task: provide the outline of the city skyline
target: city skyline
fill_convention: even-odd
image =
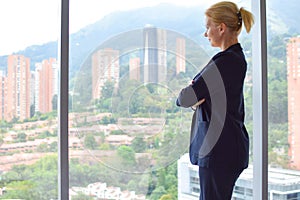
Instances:
[[[59,0],[6,0],[0,2],[0,24],[3,29],[0,40],[1,47],[0,51],[1,63],[0,109],[1,134],[0,140],[1,166],[0,175],[1,181],[0,194],[1,198],[28,199],[57,199],[66,191],[75,199],[91,198],[91,192],[104,197],[110,187],[117,189],[118,193],[128,191],[138,194],[143,194],[151,199],[177,198],[177,191],[179,175],[176,163],[188,146],[184,140],[188,140],[189,122],[187,114],[191,109],[182,112],[175,107],[173,96],[176,92],[176,87],[188,84],[193,73],[201,68],[211,54],[213,48],[208,47],[209,42],[203,36],[202,32],[205,28],[200,20],[204,4],[214,4],[215,0],[178,1],[166,0],[143,1],[137,0],[122,1],[114,0],[107,2],[96,0],[70,0],[70,19],[69,84],[69,88],[59,88],[59,79],[57,71],[62,67],[56,49],[59,25]],[[264,76],[270,87],[260,89],[268,93],[269,108],[268,135],[269,139],[268,144],[263,143],[262,150],[268,148],[268,160],[264,160],[269,166],[277,168],[279,173],[264,172],[262,177],[252,177],[260,170],[249,167],[250,174],[243,175],[235,192],[241,195],[260,193],[257,180],[271,180],[278,175],[277,184],[271,185],[270,199],[290,195],[290,200],[297,197],[288,189],[300,190],[298,182],[300,176],[298,171],[281,170],[292,167],[288,158],[292,156],[292,149],[295,159],[299,150],[298,139],[293,132],[298,126],[298,100],[295,96],[287,97],[286,63],[284,48],[287,41],[286,37],[299,31],[293,20],[297,20],[296,9],[290,9],[294,1],[272,9],[268,6],[277,1],[268,1],[266,11],[273,16],[268,16],[268,43],[270,50],[267,56],[263,56],[270,64],[268,77]],[[110,38],[127,31],[136,24],[139,30],[148,23],[171,30],[185,36],[186,43],[179,39],[175,41],[172,36],[167,62],[170,84],[162,84],[166,89],[152,91],[152,85],[145,85],[140,82],[128,81],[127,77],[139,81],[143,79],[143,46],[140,38],[124,37],[119,40],[110,40]],[[115,94],[116,103],[107,98],[95,101],[88,105],[84,103],[92,99],[92,80],[91,51],[104,49],[111,44],[114,50],[123,49],[119,53],[120,80],[121,92]],[[252,129],[258,125],[258,116],[253,112],[252,96],[255,91],[251,83],[259,81],[253,74],[257,72],[253,66],[251,53],[256,51],[252,44],[256,45],[260,40],[254,41],[241,35],[241,43],[249,60],[248,82],[245,86],[246,120],[251,142],[257,143],[257,131]],[[36,115],[21,119],[15,118],[11,121],[1,120],[4,116],[4,110],[8,108],[5,103],[9,88],[5,88],[8,82],[17,83],[14,90],[10,90],[10,96],[15,93],[15,99],[19,99],[16,105],[25,105],[30,101],[30,112],[35,111]],[[29,58],[31,68],[26,76],[26,84],[19,79],[13,80],[13,75],[8,81],[6,57],[15,54]],[[184,7],[193,6],[195,12],[184,12],[173,9],[157,12],[149,7],[162,3],[174,3]],[[130,147],[133,151],[128,152],[136,162],[130,167],[120,161],[130,160],[117,155],[120,146]],[[60,108],[51,112],[51,101],[57,93],[60,98],[69,96],[69,101],[60,101]],[[23,102],[17,96],[22,93],[20,87],[30,88]],[[250,160],[258,158],[256,152],[261,149],[254,145],[251,149]],[[63,160],[69,164],[62,170],[58,158],[62,158],[67,152],[69,157]],[[199,183],[197,171],[192,171],[191,184]],[[248,8],[251,1],[234,0],[240,6]],[[193,187],[194,197],[198,199],[199,189]],[[274,34],[272,29],[274,22],[279,31]],[[148,171],[142,173],[143,166],[151,166]],[[97,188],[99,183],[107,183],[107,187]],[[68,181],[64,188],[58,188],[63,181]],[[147,145],[145,149],[138,149],[145,141]],[[287,119],[287,109],[294,114]],[[62,119],[60,114],[68,114],[68,119]],[[254,26],[262,25],[259,17]],[[66,125],[67,131],[60,129],[60,125]],[[67,112],[61,112],[61,108],[69,108]],[[154,119],[163,123],[149,123]],[[293,29],[285,35],[286,31],[286,27]],[[156,18],[158,23],[152,22],[150,18]],[[69,174],[70,181],[62,177]],[[183,181],[182,186],[187,187],[187,181]],[[197,45],[191,44],[191,40],[197,41]],[[138,50],[129,55],[136,46]],[[116,17],[114,21],[109,20],[111,16]],[[299,89],[299,85],[295,85],[294,91]],[[20,109],[16,109],[16,113],[21,115]],[[142,11],[136,9],[148,7]],[[282,185],[290,181],[291,185]],[[154,91],[153,96],[146,96]],[[106,90],[106,98],[110,95]],[[124,192],[123,200],[127,199]],[[131,47],[125,45],[134,43]],[[205,55],[200,54],[203,49]],[[170,137],[177,137],[178,141]],[[109,76],[102,79],[108,80]],[[293,120],[295,125],[290,125]]]
[[[116,49],[109,45],[103,48],[98,49],[91,54],[92,82],[92,99],[99,99],[101,96],[101,90],[107,81],[113,82],[115,90],[118,90],[118,85],[121,79],[124,78],[120,71],[128,71],[129,80],[135,80],[144,84],[167,84],[168,80],[168,77],[175,76],[182,72],[186,73],[186,39],[182,36],[174,36],[172,32],[148,24],[141,30],[142,34],[142,47],[129,53],[122,54],[123,50],[122,48]],[[174,66],[166,61],[174,60]],[[168,32],[170,35],[170,39],[168,34]]]
[[[16,118],[22,121],[31,117],[32,117],[31,105],[35,107],[34,111],[36,112],[45,113],[53,111],[53,97],[58,94],[58,66],[55,58],[49,58],[49,60],[44,60],[35,64],[35,71],[30,71],[30,58],[26,57],[23,55],[9,55],[7,59],[7,71],[6,73],[2,71],[1,76],[0,94],[2,97],[0,101],[0,120],[10,121]]]

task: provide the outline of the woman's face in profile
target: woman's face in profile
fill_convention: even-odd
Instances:
[[[211,46],[215,47],[219,47],[220,45],[220,27],[214,23],[210,17],[206,17],[206,30],[204,34],[204,35],[209,41],[211,45]]]

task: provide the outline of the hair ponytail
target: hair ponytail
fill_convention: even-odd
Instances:
[[[206,16],[210,17],[214,23],[218,24],[225,23],[227,27],[228,27],[233,31],[237,31],[237,34],[241,32],[242,25],[244,22],[244,26],[247,32],[248,33],[249,33],[254,23],[254,17],[251,12],[250,12],[242,7],[239,9],[237,5],[235,3],[228,1],[223,1],[213,5],[205,11]]]
[[[254,17],[251,12],[248,11],[242,7],[241,7],[239,11],[241,15],[243,23],[247,33],[249,33],[254,23]]]

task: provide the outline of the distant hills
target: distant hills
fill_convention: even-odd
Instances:
[[[90,53],[105,41],[111,37],[120,33],[136,29],[141,29],[148,23],[160,28],[172,30],[180,33],[205,46],[210,45],[203,36],[205,29],[203,12],[204,14],[204,8],[198,7],[181,7],[169,4],[161,4],[153,7],[149,7],[128,11],[121,11],[112,13],[106,16],[97,22],[86,27],[75,33],[70,36],[70,76],[73,76]],[[291,0],[287,3],[283,3],[279,0],[269,0],[267,5],[268,9],[268,27],[269,34],[281,34],[296,35],[300,33],[300,29],[298,22],[300,21],[299,8],[297,0]],[[22,54],[31,58],[31,69],[34,70],[34,64],[50,57],[57,57],[57,42],[55,41],[40,45],[36,45],[30,46],[23,50],[15,53],[18,54]],[[0,56],[0,66],[6,68],[7,56]]]

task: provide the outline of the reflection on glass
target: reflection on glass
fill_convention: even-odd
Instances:
[[[75,199],[87,199],[92,194],[100,198],[123,199],[133,196],[137,199],[185,199],[185,194],[190,198],[198,199],[199,191],[197,169],[190,167],[185,155],[187,151],[189,123],[191,112],[174,107],[174,100],[179,89],[190,80],[193,74],[200,69],[212,53],[206,42],[200,38],[204,30],[202,10],[205,6],[199,1],[199,6],[189,6],[189,2],[185,1],[186,6],[162,5],[140,9],[111,13],[104,9],[102,13],[108,14],[98,22],[71,34],[70,96],[69,148],[70,152],[70,198]],[[29,48],[11,50],[13,45],[9,45],[10,53],[1,53],[0,60],[0,124],[0,199],[57,199],[57,96],[58,92],[57,69],[57,42],[50,42],[45,44],[32,46],[28,45],[29,39],[44,35],[38,32],[42,24],[48,24],[48,32],[57,28],[50,28],[48,19],[42,14],[38,15],[42,22],[37,23],[37,11],[47,12],[51,8],[44,9],[38,1],[33,1],[35,10],[29,13],[29,7],[19,6],[28,12],[16,20],[12,17],[6,17],[11,24],[2,24],[2,34],[6,33],[20,44],[26,44]],[[296,3],[290,2],[282,4],[275,1],[268,1],[268,21],[269,27],[268,44],[269,150],[269,198],[273,200],[286,199],[292,200],[300,199],[299,146],[299,66],[299,33]],[[245,93],[247,130],[252,134],[252,96],[251,41],[247,41],[241,37],[249,64]],[[233,195],[234,199],[252,199],[252,186],[253,169],[250,165],[237,182]],[[76,9],[70,11],[85,20],[88,11],[81,5],[82,16]],[[23,26],[33,22],[39,29],[26,34],[26,30],[32,30]],[[83,5],[88,5],[98,11],[106,6],[95,6],[84,1]],[[129,7],[119,2],[112,11]],[[33,20],[21,21],[30,13],[35,13]],[[132,4],[132,8],[144,7],[140,1]],[[71,19],[71,24],[80,24],[80,18]],[[19,31],[9,31],[11,27],[19,27]],[[13,1],[6,1],[5,8]],[[20,41],[21,34],[27,38]],[[71,7],[76,3],[71,0]],[[5,48],[2,42],[1,51]]]
[[[212,54],[212,48],[202,35],[205,29],[203,12],[204,8],[203,1],[199,1],[197,6],[176,6],[172,4],[159,4],[152,7],[143,6],[137,9],[110,13],[97,22],[71,35],[70,90],[69,126],[70,164],[70,197],[77,199],[82,199],[91,197],[103,199],[177,199],[181,200],[190,199],[199,199],[200,190],[197,167],[191,165],[186,156],[188,150],[190,122],[192,110],[182,109],[175,106],[175,100],[182,86],[187,85],[195,74],[201,70]],[[251,107],[252,101],[252,77],[248,75],[245,91],[247,111],[247,128],[251,133],[252,113]],[[248,59],[251,64],[251,41],[242,38]],[[251,182],[245,190],[247,195],[252,195],[252,187]],[[71,7],[70,15],[81,12],[83,8],[76,10]],[[250,180],[247,175],[241,182],[242,187],[244,179]],[[251,166],[248,172],[252,174]],[[92,11],[94,6],[89,5]]]
[[[141,196],[153,195],[159,184],[166,188],[166,183],[158,183],[159,178],[166,180],[166,176],[170,178],[169,189],[177,185],[176,164],[178,157],[187,151],[189,139],[189,120],[192,113],[176,108],[175,101],[181,86],[188,83],[192,76],[198,69],[194,66],[201,66],[206,59],[205,51],[194,42],[179,33],[147,25],[146,27],[122,33],[111,38],[101,44],[90,54],[82,65],[78,74],[74,80],[74,86],[72,90],[72,110],[70,114],[71,122],[69,140],[74,149],[70,151],[71,159],[70,173],[71,185],[78,185],[100,183],[120,188],[119,196],[126,195],[122,191],[132,191]],[[79,174],[75,169],[83,164],[90,165],[83,168],[92,170],[92,176],[87,177],[85,173],[80,174],[82,179],[78,179]],[[155,196],[169,194],[165,189]],[[191,54],[186,46],[196,52]],[[101,193],[99,197],[109,198]],[[177,189],[170,194],[176,195]],[[81,182],[84,176],[85,182]]]

